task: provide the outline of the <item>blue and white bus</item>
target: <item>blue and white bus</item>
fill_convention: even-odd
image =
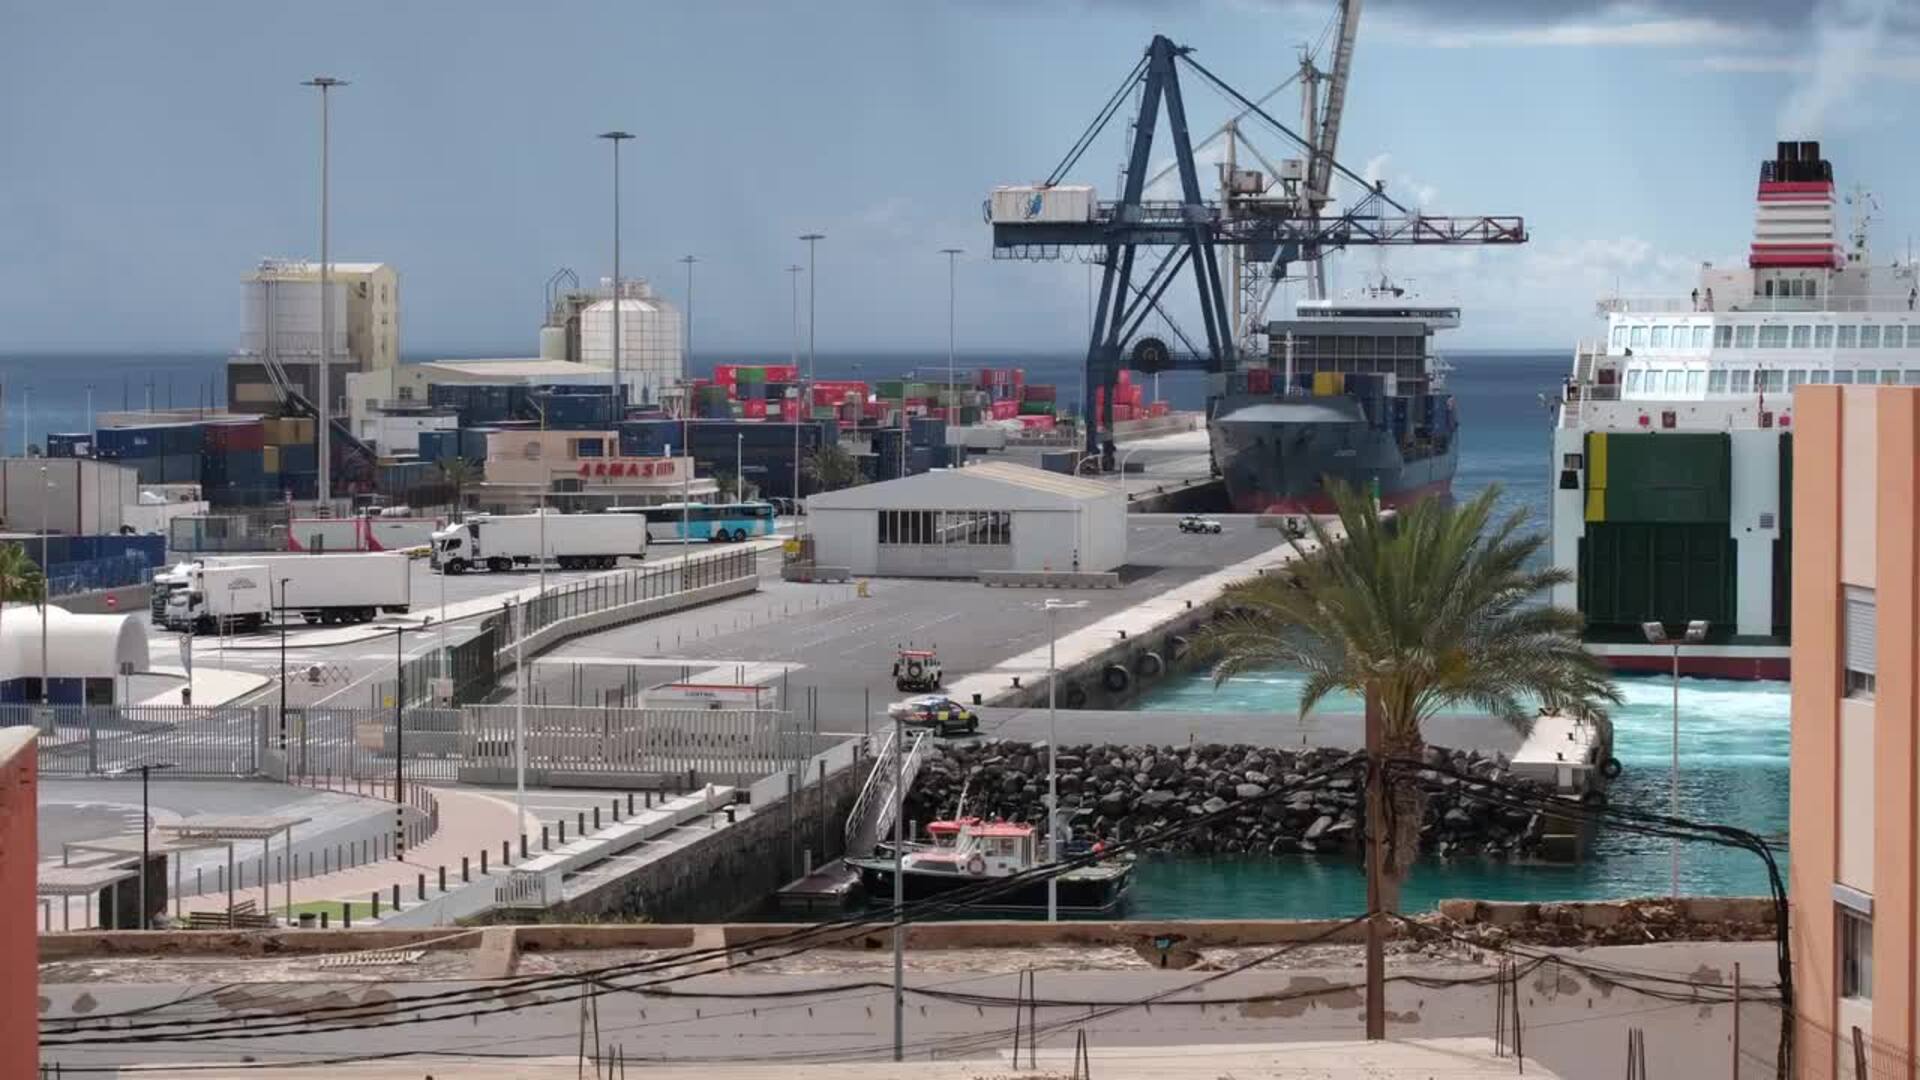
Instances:
[[[769,502],[745,502],[741,503],[692,504],[670,503],[644,507],[613,507],[608,512],[645,515],[648,525],[649,542],[681,541],[738,542],[753,537],[771,535],[775,529],[775,509]]]

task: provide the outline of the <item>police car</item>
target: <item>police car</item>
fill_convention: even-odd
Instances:
[[[968,708],[942,695],[927,695],[908,699],[889,706],[888,714],[890,718],[900,720],[909,726],[930,728],[940,735],[973,734],[979,730],[979,716]]]

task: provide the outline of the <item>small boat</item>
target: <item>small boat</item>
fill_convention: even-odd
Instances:
[[[1037,831],[1033,825],[1008,822],[984,822],[975,817],[933,822],[928,827],[931,843],[905,845],[900,860],[905,880],[904,897],[910,902],[928,899],[1027,872],[1039,864]],[[1108,860],[1068,871],[1057,878],[1057,910],[1069,914],[1105,914],[1123,904],[1134,871],[1131,860]],[[1029,913],[1046,911],[1048,882],[1037,879],[985,898],[970,907],[982,912]],[[878,902],[892,900],[895,862],[890,850],[863,858],[847,857],[846,864],[857,871],[869,896]]]

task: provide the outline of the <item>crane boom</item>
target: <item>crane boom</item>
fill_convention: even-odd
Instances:
[[[1329,200],[1331,178],[1343,115],[1346,94],[1351,75],[1353,53],[1357,37],[1362,0],[1341,0],[1338,33],[1332,49],[1332,67],[1326,76],[1324,107],[1315,134],[1315,144],[1311,149],[1306,188],[1307,214],[1316,218]],[[1326,296],[1326,273],[1324,259],[1312,258],[1311,295],[1318,300]]]

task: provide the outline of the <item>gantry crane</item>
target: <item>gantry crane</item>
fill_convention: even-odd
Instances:
[[[1340,163],[1330,142],[1339,129],[1359,4],[1346,0],[1325,107],[1316,113],[1319,139],[1309,140],[1273,118],[1265,108],[1225,83],[1167,37],[1154,36],[1144,55],[1046,180],[1036,185],[996,189],[987,207],[996,258],[1057,259],[1068,251],[1092,249],[1104,269],[1086,361],[1087,386],[1105,388],[1105,411],[1086,424],[1087,451],[1099,452],[1101,430],[1110,431],[1115,378],[1131,345],[1127,365],[1143,372],[1191,368],[1222,376],[1240,366],[1239,324],[1229,312],[1217,249],[1227,249],[1233,258],[1268,266],[1267,278],[1278,281],[1293,263],[1316,262],[1331,251],[1357,245],[1508,244],[1526,241],[1524,221],[1518,216],[1451,217],[1414,212]],[[1258,120],[1306,151],[1310,161],[1285,176],[1294,198],[1213,202],[1203,197],[1178,74],[1182,64],[1242,110],[1240,117]],[[1141,102],[1131,128],[1121,198],[1097,202],[1090,187],[1063,184],[1065,177],[1136,90]],[[1175,277],[1191,268],[1205,335],[1204,351],[1177,326],[1160,303]],[[1163,105],[1181,192],[1177,201],[1145,198],[1153,145]],[[1332,177],[1337,173],[1356,185],[1364,194],[1337,215],[1325,214]],[[1185,347],[1177,352],[1156,338],[1140,336],[1147,318],[1157,312]],[[1162,249],[1143,281],[1135,279],[1143,249]],[[1315,185],[1316,166],[1326,179]]]

